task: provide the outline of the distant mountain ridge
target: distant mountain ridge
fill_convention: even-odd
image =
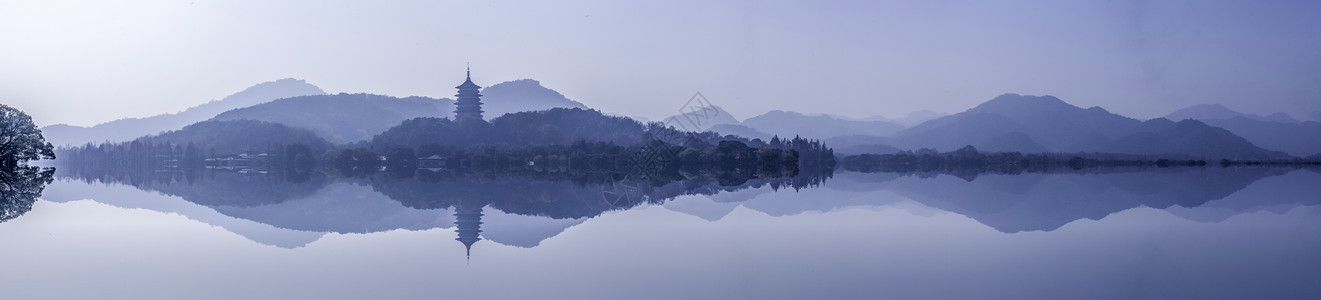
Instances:
[[[1233,111],[1221,105],[1212,104],[1194,106],[1182,109],[1170,114],[1167,118],[1172,120],[1193,119],[1201,121],[1209,125],[1223,128],[1246,139],[1252,143],[1268,149],[1280,150],[1295,156],[1304,156],[1321,153],[1321,127],[1321,122],[1311,121],[1299,121],[1282,113],[1276,113],[1265,117]]]
[[[841,119],[826,115],[809,116],[804,114],[790,111],[773,110],[764,114],[744,120],[741,124],[769,134],[784,137],[800,136],[807,138],[825,139],[839,136],[860,135],[866,135],[887,136],[902,130],[904,126],[885,121],[857,121]]]
[[[277,123],[309,130],[333,143],[342,144],[366,140],[377,134],[406,120],[421,117],[452,117],[453,101],[447,98],[437,99],[422,97],[399,98],[372,94],[351,94],[341,93],[333,95],[316,95],[287,98],[225,112],[215,116],[214,120],[254,120]]]
[[[1228,131],[1194,120],[1174,122],[1166,119],[1156,119],[1145,122],[1111,113],[1099,107],[1083,109],[1051,96],[1024,96],[1016,94],[1004,94],[964,112],[928,121],[897,133],[891,139],[891,146],[910,149],[927,148],[948,151],[968,145],[987,151],[1048,152],[1100,152],[1151,155],[1183,155],[1215,158],[1265,159],[1287,157],[1285,153],[1263,149]]]
[[[755,132],[756,130],[742,125],[734,115],[720,107],[715,105],[711,105],[703,108],[699,108],[686,112],[667,117],[660,122],[673,126],[677,129],[688,131],[714,131],[713,127],[730,125],[737,126],[741,126],[743,128],[731,127],[724,127],[727,131],[731,129],[748,133]],[[723,134],[734,134],[732,133],[720,132]]]
[[[1202,121],[1222,119],[1231,119],[1240,117],[1252,120],[1273,122],[1290,123],[1298,123],[1300,121],[1284,113],[1280,112],[1265,116],[1243,113],[1232,110],[1220,104],[1200,104],[1178,110],[1169,114],[1165,118],[1176,121],[1186,119],[1193,119]]]
[[[215,120],[231,120],[250,119],[284,124],[290,126],[309,129],[333,143],[341,144],[365,141],[407,120],[422,117],[449,118],[453,116],[454,100],[447,98],[410,97],[402,98],[367,93],[351,94],[342,93],[334,95],[317,95],[287,98],[225,112],[216,116]],[[572,100],[532,79],[522,79],[492,85],[481,90],[484,114],[484,119],[489,121],[508,113],[527,111],[537,111],[555,108],[587,108],[583,104]]]
[[[860,121],[884,121],[898,124],[909,127],[919,124],[926,121],[948,115],[948,114],[936,112],[931,110],[920,110],[918,111],[914,111],[903,117],[895,118],[892,119],[881,116],[875,116],[859,119],[856,120]]]
[[[299,79],[287,78],[258,84],[222,99],[195,106],[180,112],[143,118],[133,118],[121,119],[87,127],[58,124],[42,127],[43,136],[55,146],[74,146],[89,143],[99,143],[107,141],[117,142],[128,141],[144,136],[182,128],[188,125],[209,119],[225,111],[264,103],[278,99],[298,96],[326,94],[320,88]]]

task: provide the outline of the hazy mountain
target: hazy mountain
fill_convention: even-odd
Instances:
[[[1233,111],[1219,104],[1207,104],[1185,108],[1170,114],[1167,118],[1172,120],[1195,119],[1210,125],[1223,128],[1246,139],[1252,143],[1267,149],[1278,150],[1297,156],[1303,156],[1321,153],[1321,139],[1313,137],[1321,137],[1321,123],[1312,121],[1301,122],[1282,113],[1273,114],[1265,117]]]
[[[1291,123],[1259,120],[1242,117],[1237,117],[1229,119],[1202,120],[1206,124],[1226,129],[1233,133],[1242,137],[1252,143],[1267,149],[1279,150],[1295,156],[1304,156],[1321,153],[1321,122],[1308,121]]]
[[[1213,127],[1196,120],[1186,120],[1175,122],[1161,118],[1144,122],[1132,133],[1115,141],[1100,151],[1104,152],[1138,154],[1191,154],[1213,158],[1236,158],[1255,159],[1283,157],[1284,153],[1262,149],[1223,128]]]
[[[769,141],[772,137],[772,135],[761,132],[748,126],[732,124],[718,124],[707,128],[707,131],[711,131],[719,133],[722,135],[733,135],[751,139],[761,139],[764,141]]]
[[[885,137],[866,135],[852,135],[850,136],[841,136],[823,140],[824,144],[830,147],[838,154],[850,155],[855,154],[873,153],[878,154],[890,154],[899,152],[901,150],[888,145],[889,139]]]
[[[225,155],[251,151],[266,151],[275,145],[302,144],[308,146],[313,153],[320,153],[330,148],[330,144],[309,130],[287,126],[282,124],[250,120],[219,121],[209,120],[186,126],[182,129],[165,132],[158,135],[147,136],[134,140],[133,143],[156,144],[171,143],[175,145],[183,145],[192,144],[200,150],[219,155]]]
[[[89,127],[84,127],[61,124],[50,125],[42,128],[43,135],[48,141],[57,146],[68,145],[77,145],[110,141],[127,141],[143,136],[181,128],[188,125],[211,118],[227,110],[255,105],[282,98],[309,95],[320,95],[325,94],[321,89],[302,80],[294,79],[282,79],[276,81],[261,83],[224,98],[193,107],[177,113],[159,115],[150,117],[121,119]]]
[[[588,107],[579,102],[571,100],[554,90],[542,86],[538,81],[531,79],[521,79],[492,85],[481,90],[484,114],[485,119],[490,120],[505,114],[515,112],[544,110],[557,107],[566,108],[580,108],[587,109]]]
[[[902,130],[903,126],[894,123],[883,121],[859,121],[847,120],[825,115],[809,116],[800,113],[777,110],[773,110],[764,114],[744,120],[741,124],[768,134],[786,137],[800,136],[804,138],[826,139],[834,137],[854,135],[864,135],[887,136]]]
[[[918,110],[910,113],[904,117],[892,119],[881,116],[876,116],[859,119],[856,120],[861,121],[884,121],[899,124],[905,126],[911,126],[919,124],[923,122],[948,115],[948,114],[941,113],[929,110]]]
[[[1052,96],[1025,96],[1014,94],[1004,94],[964,112],[932,120],[897,133],[892,137],[890,145],[908,149],[927,148],[949,151],[968,145],[987,151],[1052,152],[1102,152],[1140,154],[1177,154],[1215,158],[1251,158],[1256,159],[1282,157],[1284,153],[1263,149],[1225,130],[1193,120],[1175,122],[1160,118],[1145,122],[1111,113],[1099,107],[1085,109],[1074,106]]]
[[[295,127],[306,128],[334,143],[349,143],[367,140],[380,133],[407,120],[420,117],[451,117],[454,106],[453,100],[446,98],[409,97],[403,98],[371,94],[341,94],[332,95],[319,95],[288,98],[225,112],[216,116],[215,120],[229,120],[248,119],[280,123]],[[586,108],[583,104],[568,99],[558,92],[541,86],[539,82],[531,79],[522,79],[493,85],[482,90],[484,117],[488,121],[510,112],[545,110],[558,107],[573,108]]]
[[[712,105],[704,108],[692,110],[665,118],[661,122],[680,130],[697,132],[706,131],[716,131],[711,128],[720,125],[739,125],[740,121],[730,113],[719,106]],[[720,132],[723,134],[734,134],[732,133]],[[728,130],[732,128],[724,128]]]
[[[1290,123],[1297,123],[1299,121],[1284,113],[1277,113],[1266,116],[1262,116],[1234,111],[1220,104],[1201,104],[1178,110],[1164,117],[1171,120],[1177,120],[1192,119],[1204,121],[1222,119],[1244,118],[1252,120],[1273,122]]]
[[[419,117],[448,117],[452,115],[453,101],[449,99],[437,99],[421,97],[398,98],[389,96],[369,94],[349,94],[341,93],[333,95],[321,95],[294,97],[225,112],[215,117],[214,120],[234,120],[247,119],[278,123],[290,126],[308,129],[331,142],[341,144],[367,140],[380,133],[407,120]]]

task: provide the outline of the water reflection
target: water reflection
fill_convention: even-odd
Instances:
[[[683,195],[714,195],[742,190],[762,190],[800,189],[817,186],[831,175],[807,172],[791,177],[731,177],[727,174],[694,175],[685,180],[616,174],[584,174],[580,176],[486,173],[463,170],[418,168],[402,177],[397,169],[370,173],[360,177],[345,177],[318,170],[298,171],[214,168],[197,170],[163,170],[147,172],[129,172],[71,166],[59,174],[60,180],[86,183],[83,188],[96,189],[95,184],[127,185],[146,191],[157,192],[210,208],[222,214],[290,230],[310,232],[369,233],[400,229],[417,230],[452,227],[458,234],[457,240],[468,250],[485,237],[506,245],[531,247],[571,226],[609,211],[624,210],[642,205],[659,204]],[[298,247],[312,241],[304,239],[249,239],[283,247]],[[47,198],[56,201],[69,201],[90,193],[65,192]],[[483,218],[498,216],[503,223],[489,224]],[[493,226],[502,231],[484,233],[483,226]],[[76,189],[80,186],[69,184],[65,188]]]
[[[23,215],[32,209],[33,204],[41,194],[47,184],[51,182],[55,170],[51,168],[42,168],[31,166],[20,165],[0,171],[0,222],[5,222]]]
[[[32,259],[18,262],[16,270],[106,270],[73,280],[114,282],[135,294],[151,294],[154,286],[239,286],[243,289],[163,291],[158,298],[262,298],[408,298],[441,296],[485,298],[579,298],[586,293],[604,298],[652,299],[699,298],[833,299],[922,298],[1071,299],[1156,298],[1316,298],[1319,279],[1317,251],[1321,173],[1313,169],[1217,168],[1116,169],[1100,172],[977,176],[973,181],[946,175],[920,177],[886,173],[841,172],[795,191],[794,178],[750,179],[739,185],[721,185],[719,180],[700,178],[662,182],[635,180],[614,184],[504,176],[391,176],[387,173],[348,178],[313,174],[300,182],[278,173],[213,171],[143,180],[124,175],[79,177],[61,169],[32,214],[0,226],[0,234],[16,243],[5,254]],[[8,278],[24,287],[65,280]],[[509,282],[529,282],[540,288],[506,289]],[[636,196],[611,202],[621,189]],[[79,254],[89,247],[100,247],[96,256]],[[46,293],[64,286],[27,289]],[[276,196],[244,198],[264,191]],[[90,298],[70,290],[69,298]]]
[[[1270,205],[1318,205],[1316,197],[1298,197],[1320,193],[1310,182],[1321,182],[1318,171],[1259,167],[1208,168],[1116,169],[1092,170],[1084,173],[1000,175],[981,175],[972,180],[946,175],[918,177],[884,173],[803,174],[779,178],[739,178],[736,185],[728,185],[729,180],[698,176],[685,180],[621,177],[600,182],[568,178],[539,178],[494,174],[468,174],[420,169],[406,177],[393,172],[380,172],[364,177],[333,177],[321,172],[246,172],[218,169],[182,172],[112,173],[81,172],[77,169],[57,174],[64,180],[120,184],[182,198],[229,216],[300,232],[370,233],[400,229],[415,230],[454,228],[458,241],[469,251],[484,238],[506,245],[532,247],[572,226],[609,211],[628,209],[642,205],[657,205],[710,220],[718,220],[740,205],[774,216],[898,202],[907,199],[935,209],[967,216],[1000,232],[1050,231],[1080,219],[1098,220],[1118,212],[1139,207],[1167,209],[1189,219],[1212,220]],[[1219,201],[1212,209],[1196,209],[1214,200],[1225,199],[1263,179],[1292,173],[1288,183],[1278,184],[1259,192],[1275,196],[1255,196],[1252,203]],[[892,200],[881,197],[849,198],[831,192],[893,192]],[[294,248],[312,242],[314,238],[272,239],[268,244]],[[819,188],[808,195],[793,193],[770,197],[786,188]],[[698,195],[707,200],[670,201],[685,195]],[[499,232],[484,232],[484,227],[500,228]],[[501,219],[492,225],[493,214]]]
[[[898,177],[882,178],[878,185],[875,178],[860,178],[858,173],[838,175],[827,187],[860,190],[889,190],[927,206],[968,216],[1001,232],[1051,231],[1076,220],[1085,219],[1098,220],[1117,212],[1138,207],[1167,208],[1195,208],[1214,200],[1223,199],[1264,178],[1280,176],[1292,172],[1300,172],[1295,178],[1319,179],[1314,169],[1298,170],[1287,168],[1242,167],[1231,168],[1154,168],[1134,170],[1113,170],[1102,172],[1056,174],[985,175],[970,181],[951,176],[938,176],[930,178]],[[1280,185],[1278,197],[1263,197],[1258,201],[1287,201],[1295,204],[1318,205],[1318,198],[1302,196],[1318,192],[1313,184]]]

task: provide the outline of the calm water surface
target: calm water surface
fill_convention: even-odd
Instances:
[[[917,298],[1043,299],[1321,299],[1321,173],[1311,170],[1209,168],[1195,171],[1122,172],[1105,174],[983,175],[971,181],[946,175],[924,178],[886,174],[840,173],[814,188],[774,190],[766,185],[704,195],[685,195],[617,209],[597,209],[594,193],[556,187],[510,204],[449,199],[443,206],[428,202],[411,188],[364,180],[312,180],[273,199],[257,201],[241,186],[276,185],[251,176],[220,184],[203,180],[190,184],[139,186],[63,177],[50,184],[30,212],[0,225],[0,255],[6,258],[0,280],[6,299],[51,298],[190,299],[299,298],[322,299],[476,298],[505,299],[836,299]],[[478,198],[481,190],[453,196]]]

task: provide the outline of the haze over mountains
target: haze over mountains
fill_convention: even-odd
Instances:
[[[275,81],[260,83],[227,97],[196,106],[180,112],[143,118],[127,118],[87,127],[57,124],[41,128],[45,138],[54,145],[59,146],[80,145],[88,143],[99,143],[107,141],[117,142],[128,141],[145,135],[156,134],[164,131],[180,129],[185,126],[209,119],[225,111],[259,104],[282,98],[309,95],[322,95],[326,93],[319,88],[300,79],[281,79]]]
[[[879,117],[857,119],[775,110],[740,121],[735,115],[716,105],[690,115],[678,115],[665,119],[680,129],[714,131],[722,134],[767,140],[776,135],[786,139],[795,136],[823,140],[843,154],[884,153],[925,148],[948,151],[971,145],[983,151],[1050,152],[1090,152],[1211,158],[1267,159],[1321,154],[1321,139],[1307,137],[1321,137],[1321,123],[1297,120],[1285,114],[1261,116],[1238,113],[1218,105],[1199,105],[1171,113],[1169,119],[1138,120],[1114,114],[1099,107],[1082,109],[1055,97],[1005,94],[953,116],[923,110],[898,119]],[[126,141],[142,136],[180,129],[189,124],[211,119],[219,121],[254,120],[307,129],[331,143],[345,144],[365,141],[407,120],[420,117],[451,118],[455,103],[450,98],[398,97],[361,93],[327,95],[318,87],[297,79],[284,79],[257,85],[223,99],[194,107],[182,112],[138,119],[123,119],[87,128],[59,124],[42,128],[47,138],[57,145],[73,145],[106,141]],[[511,112],[544,110],[557,107],[588,109],[584,105],[529,78],[493,84],[481,91],[485,119],[490,120]]]
[[[1165,117],[1172,120],[1192,119],[1201,121],[1209,125],[1224,128],[1237,135],[1241,136],[1254,144],[1269,149],[1280,150],[1295,156],[1304,156],[1321,154],[1321,122],[1313,121],[1299,121],[1283,113],[1277,113],[1266,116],[1261,116],[1237,112],[1218,104],[1205,104],[1190,107],[1176,111]]]
[[[542,86],[539,81],[531,79],[521,79],[492,85],[481,90],[484,114],[485,118],[489,120],[499,117],[505,114],[516,112],[542,110],[553,108],[576,108],[589,109],[586,105],[568,98],[556,91]]]
[[[287,98],[225,112],[215,116],[215,120],[227,121],[249,119],[283,124],[308,129],[333,143],[342,144],[366,140],[406,120],[421,117],[451,117],[454,106],[453,100],[446,98],[438,99],[422,97],[399,98],[372,94],[340,94],[332,95],[316,95]]]
[[[1285,157],[1284,153],[1263,149],[1223,129],[1210,126],[1195,120],[1172,121],[1165,119],[1156,119],[1145,122],[1111,113],[1100,107],[1079,108],[1052,96],[1025,96],[1006,93],[967,111],[926,122],[895,134],[891,139],[891,145],[906,149],[927,148],[948,152],[968,144],[986,151],[1048,152],[1095,152],[1152,155],[1185,155],[1215,158],[1266,159]]]
[[[839,119],[826,115],[810,116],[795,112],[773,110],[765,114],[744,120],[743,124],[769,134],[790,137],[797,135],[807,137],[823,139],[840,136],[855,135],[890,135],[902,130],[905,126],[885,121],[856,121]]]
[[[1220,104],[1200,104],[1178,110],[1169,114],[1165,118],[1172,120],[1194,119],[1197,120],[1207,120],[1243,118],[1260,121],[1288,123],[1298,123],[1300,121],[1282,112],[1278,112],[1267,116],[1263,116],[1238,112],[1230,109]]]

